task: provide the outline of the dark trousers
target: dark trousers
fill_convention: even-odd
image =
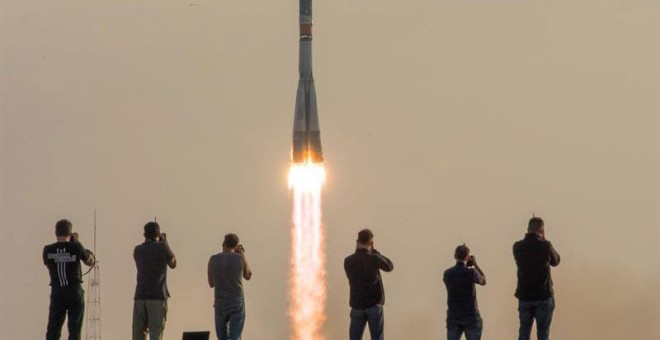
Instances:
[[[377,305],[366,309],[351,309],[350,315],[351,319],[349,334],[350,340],[361,340],[366,326],[368,324],[372,340],[384,340],[384,324],[383,305]]]
[[[465,334],[466,340],[480,340],[482,334],[483,324],[482,320],[480,316],[479,316],[458,320],[447,320],[447,340],[460,340],[462,335]]]
[[[537,336],[538,340],[549,340],[549,331],[555,306],[553,297],[548,299],[537,301],[519,301],[519,307],[518,307],[520,323],[519,334],[519,340],[529,340],[533,323],[536,319],[537,331]]]
[[[65,319],[68,315],[68,323],[67,323],[69,335],[68,340],[80,340],[84,313],[84,291],[80,285],[75,285],[62,288],[52,288],[51,290],[48,325],[47,328],[46,340],[59,340],[61,336],[61,330]]]

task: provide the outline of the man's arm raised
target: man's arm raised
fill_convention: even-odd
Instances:
[[[243,278],[246,280],[250,280],[252,276],[252,272],[249,266],[244,253],[241,253],[241,257],[243,270]]]
[[[207,268],[207,273],[208,283],[211,288],[214,288],[213,269],[212,262],[213,258],[212,256],[209,260]]]

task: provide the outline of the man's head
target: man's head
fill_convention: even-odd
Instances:
[[[470,254],[470,249],[464,244],[458,246],[455,250],[454,257],[457,261],[467,261]]]
[[[150,221],[144,225],[144,237],[147,239],[159,239],[161,235],[160,228],[158,223],[154,221]]]
[[[372,231],[369,229],[364,229],[358,232],[357,244],[358,246],[367,248],[373,246],[373,240],[374,236]]]
[[[238,236],[235,234],[231,233],[224,235],[224,240],[222,246],[227,249],[232,249],[236,248],[239,244],[240,241]]]
[[[539,217],[533,217],[529,220],[528,227],[528,233],[534,233],[542,235],[544,234],[544,221]]]
[[[64,219],[57,221],[55,228],[55,233],[57,237],[64,237],[71,236],[72,234],[72,224],[69,220],[65,219]]]

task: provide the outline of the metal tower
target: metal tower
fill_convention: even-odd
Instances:
[[[97,259],[95,262],[91,270],[91,277],[88,278],[87,300],[85,308],[86,310],[85,335],[85,340],[101,340],[101,310],[100,287],[100,280],[99,263]],[[94,240],[93,251],[96,259],[96,232],[97,227],[96,218],[96,209],[94,212]]]

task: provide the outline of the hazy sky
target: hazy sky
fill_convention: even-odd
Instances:
[[[326,331],[328,340],[346,339],[348,323],[348,285],[342,268],[343,258],[352,252],[357,231],[367,225],[375,232],[377,247],[394,261],[395,271],[384,275],[386,294],[386,334],[390,340],[444,338],[445,291],[440,274],[452,264],[453,247],[466,241],[487,273],[488,285],[477,290],[487,339],[513,339],[517,331],[515,272],[510,246],[523,236],[527,220],[533,212],[546,219],[548,236],[562,256],[562,263],[554,272],[557,306],[552,332],[556,339],[648,339],[660,337],[660,251],[660,132],[659,3],[653,0],[416,0],[315,0],[314,66],[328,179],[324,197],[324,220],[327,228],[329,304]],[[168,277],[172,295],[165,339],[179,339],[183,330],[212,330],[212,293],[205,280],[207,257],[219,250],[222,234],[236,231],[246,248],[255,276],[246,284],[247,322],[244,337],[249,340],[287,340],[287,285],[291,202],[286,182],[297,77],[297,1],[251,0],[0,0],[0,276],[0,340],[39,339],[45,333],[49,292],[47,272],[40,259],[43,245],[54,241],[53,226],[57,219],[70,218],[86,247],[92,247],[92,210],[98,209],[99,225],[97,252],[101,267],[103,339],[129,339],[135,276],[132,248],[142,241],[142,224],[157,215],[180,264]]]

